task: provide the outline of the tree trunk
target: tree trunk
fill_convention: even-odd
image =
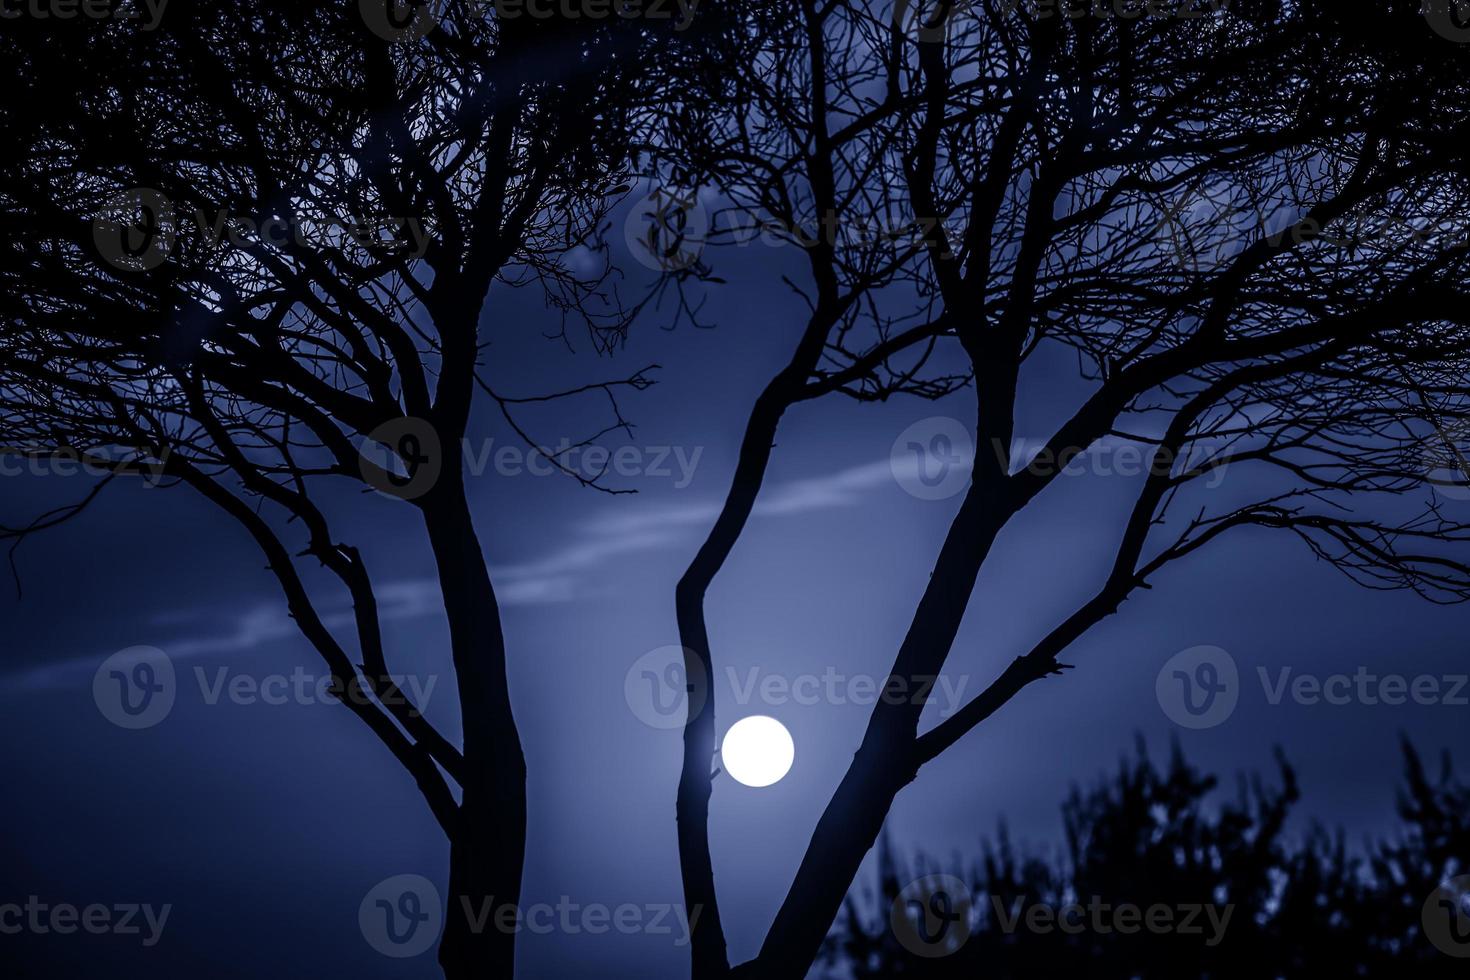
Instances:
[[[513,976],[515,930],[497,927],[499,909],[519,906],[527,824],[524,757],[511,708],[506,675],[505,647],[495,595],[455,463],[447,462],[441,485],[424,501],[424,514],[444,599],[463,720],[464,758],[463,792],[458,824],[452,835],[449,891],[445,904],[445,927],[439,954],[440,964],[449,980]]]
[[[862,744],[819,821],[796,876],[759,953],[746,975],[796,980],[806,976],[868,850],[874,845],[896,794],[915,777],[919,763],[915,743],[922,702],[880,700],[873,710]],[[907,684],[901,690],[917,690],[920,678],[937,676],[949,654],[982,564],[996,537],[1015,509],[1001,482],[985,475],[973,483],[953,522],[890,675]]]
[[[915,776],[911,751],[877,731],[877,726],[870,725],[867,735],[819,821],[795,879],[756,960],[740,975],[799,980],[807,975],[869,848],[876,842],[895,796]]]
[[[730,490],[710,533],[676,588],[676,615],[688,678],[701,678],[704,697],[690,700],[684,731],[684,753],[676,805],[679,855],[686,910],[692,919],[697,910],[699,917],[690,939],[693,980],[717,980],[729,973],[727,948],[716,894],[708,830],[709,806],[717,738],[712,658],[705,620],[704,603],[710,585],[737,542],[755,505],[768,465],[777,428],[788,403],[789,373],[777,376],[757,400],[747,425]]]

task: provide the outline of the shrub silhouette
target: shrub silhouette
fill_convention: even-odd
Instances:
[[[878,894],[850,895],[823,954],[827,968],[855,977],[994,978],[1100,977],[1125,978],[1461,977],[1468,964],[1434,947],[1420,926],[1424,905],[1442,881],[1470,872],[1470,789],[1456,779],[1446,752],[1437,778],[1431,779],[1413,745],[1403,742],[1405,775],[1398,808],[1402,826],[1387,840],[1372,841],[1359,853],[1315,821],[1297,840],[1284,833],[1287,818],[1299,798],[1296,773],[1278,749],[1274,780],[1241,776],[1234,800],[1211,805],[1219,780],[1190,764],[1175,743],[1166,768],[1155,767],[1140,739],[1135,757],[1090,790],[1074,788],[1062,806],[1066,843],[1048,852],[1026,853],[1013,842],[1004,824],[969,867],[944,869],[921,857],[906,867],[885,835],[879,842]],[[927,875],[946,872],[968,884],[971,934],[948,956],[920,956],[902,942],[890,924],[890,911],[914,893],[904,888]],[[1191,935],[1175,930],[1118,931],[1115,910],[1126,903],[1141,909],[1215,904],[1222,930],[1201,913]],[[1083,908],[1071,917],[1072,930],[1027,927],[1026,910],[1038,904],[1055,910],[1073,903]],[[1104,909],[1099,921],[1089,908]]]

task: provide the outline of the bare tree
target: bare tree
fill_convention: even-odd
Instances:
[[[264,0],[172,10],[152,32],[126,22],[9,21],[1,43],[12,79],[1,108],[7,178],[0,201],[8,241],[0,269],[0,415],[9,452],[79,455],[110,473],[86,498],[5,533],[15,542],[78,513],[113,476],[146,471],[199,492],[240,523],[264,554],[295,622],[329,668],[337,694],[412,777],[451,843],[449,914],[439,957],[447,976],[512,975],[514,932],[487,925],[520,896],[526,822],[525,765],[506,681],[506,649],[495,593],[466,496],[462,449],[476,396],[490,397],[518,432],[517,406],[548,395],[501,393],[485,356],[499,289],[538,287],[565,330],[581,323],[599,349],[616,346],[630,322],[607,270],[601,231],[624,186],[640,114],[656,95],[642,66],[666,40],[646,23],[494,18],[482,3],[301,3]],[[380,490],[418,511],[438,571],[463,722],[462,742],[435,728],[392,681],[372,573],[333,515],[341,491]],[[650,383],[644,373],[572,393],[613,396],[614,427],[623,424],[615,396]],[[350,628],[324,617],[320,604],[345,593],[352,605]],[[585,257],[605,260],[590,275]]]
[[[889,675],[907,691],[940,673],[996,538],[1087,449],[1111,438],[1147,448],[1148,467],[1118,535],[1110,570],[1085,599],[957,713],[920,733],[921,700],[876,704],[853,761],[828,805],[758,955],[734,974],[794,978],[805,975],[896,795],[932,760],[1037,680],[1062,673],[1070,646],[1165,569],[1237,529],[1270,528],[1293,533],[1320,558],[1369,588],[1412,589],[1437,602],[1470,598],[1470,568],[1459,554],[1470,528],[1442,499],[1466,485],[1460,412],[1470,360],[1467,308],[1467,62],[1442,21],[1413,2],[1333,4],[1160,4],[844,3],[792,0],[750,11],[743,71],[728,84],[737,113],[691,119],[668,135],[674,181],[704,180],[723,202],[708,238],[717,243],[756,228],[786,230],[809,260],[811,317],[796,333],[792,359],[756,400],[725,506],[677,589],[677,612],[691,676],[714,676],[702,603],[754,507],[784,411],[829,392],[869,401],[904,393],[934,398],[974,383],[970,479]],[[718,911],[707,825],[716,724],[710,698],[688,717],[679,799],[679,841],[687,903],[703,907],[691,948],[696,978],[731,973]],[[1038,351],[1072,351],[1088,392],[1034,456],[1012,457],[1018,410]],[[1229,467],[1233,494],[1203,494],[1203,477]],[[963,359],[964,370],[943,369],[936,343]]]
[[[902,392],[936,400],[966,384],[968,373],[948,374],[928,367],[940,336],[953,336],[918,269],[925,246],[888,191],[898,177],[895,134],[858,117],[830,122],[819,101],[824,81],[799,55],[807,39],[801,21],[781,22],[791,11],[775,8],[756,12],[754,36],[771,46],[757,52],[737,44],[732,64],[759,54],[754,69],[714,80],[715,91],[693,101],[690,112],[668,116],[658,147],[671,184],[665,218],[648,242],[654,252],[668,257],[672,281],[679,283],[682,308],[699,317],[682,290],[715,277],[701,255],[706,247],[788,247],[799,251],[812,281],[808,287],[784,280],[808,309],[787,364],[765,385],[746,423],[732,483],[714,524],[676,586],[676,611],[686,676],[695,686],[715,676],[704,608],[707,591],[740,537],[758,499],[781,418],[795,405],[836,392],[864,401],[880,401]],[[691,948],[697,977],[729,970],[707,831],[716,737],[713,699],[690,697],[677,802],[678,840],[686,908],[702,910],[693,927]],[[711,215],[691,187],[716,184],[721,196]],[[831,51],[831,63],[866,72],[854,51]],[[738,106],[741,112],[723,123],[720,106]],[[854,49],[861,39],[850,34],[836,43]]]

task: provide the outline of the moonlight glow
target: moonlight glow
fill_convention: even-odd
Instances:
[[[763,787],[776,783],[788,773],[794,761],[794,744],[790,733],[779,721],[767,716],[751,716],[740,720],[730,727],[723,740],[721,752],[724,767],[736,781],[748,786]]]

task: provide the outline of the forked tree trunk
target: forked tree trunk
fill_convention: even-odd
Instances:
[[[728,956],[714,881],[708,824],[717,739],[712,660],[703,607],[707,591],[739,538],[759,494],[779,423],[788,401],[780,377],[758,399],[748,423],[731,486],[715,524],[676,588],[676,613],[687,676],[701,679],[701,697],[690,698],[684,733],[684,754],[676,804],[679,856],[686,907],[692,920],[698,911],[698,925],[692,928],[691,944],[692,976],[696,980],[717,980],[729,973]]]
[[[874,845],[896,794],[916,776],[918,763],[915,741],[922,703],[880,700],[872,712],[862,744],[819,821],[794,880],[757,957],[740,976],[801,980],[809,971],[868,850]],[[980,473],[972,485],[949,530],[929,582],[895,661],[891,676],[905,680],[904,690],[917,690],[922,680],[939,674],[957,634],[980,569],[999,532],[1014,511],[1015,504],[991,473]]]

